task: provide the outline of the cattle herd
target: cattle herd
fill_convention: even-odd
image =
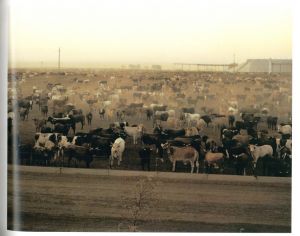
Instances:
[[[112,70],[67,70],[63,72],[32,70],[14,70],[9,73],[8,94],[8,161],[12,163],[15,152],[19,164],[55,166],[80,166],[83,162],[86,167],[97,168],[97,162],[107,163],[108,168],[124,168],[124,161],[143,170],[151,170],[153,162],[157,171],[161,165],[168,167],[162,170],[187,171],[193,173],[227,173],[243,175],[291,176],[292,144],[291,94],[291,75],[281,74],[263,74],[214,72],[178,71]]]

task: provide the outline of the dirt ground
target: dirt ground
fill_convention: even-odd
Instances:
[[[128,226],[132,224],[131,210],[135,208],[129,204],[137,193],[136,184],[142,179],[148,178],[148,184],[155,186],[148,195],[145,212],[141,211],[135,223],[137,231],[170,232],[291,232],[291,178],[258,177],[258,179],[250,176],[213,175],[178,173],[168,173],[112,170],[88,169],[83,169],[44,167],[14,166],[10,165],[8,172],[8,229],[27,231],[129,231]]]

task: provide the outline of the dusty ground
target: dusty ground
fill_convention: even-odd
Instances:
[[[152,177],[150,183],[154,183],[155,187],[147,204],[150,208],[145,215],[142,211],[137,223],[137,231],[222,232],[291,232],[291,178],[258,177],[257,181],[253,176],[210,175],[179,173],[164,173],[114,170],[109,171],[97,169],[81,169],[65,168],[61,170],[56,168],[19,166],[19,171],[14,170],[19,176],[18,185],[14,184],[17,174],[13,179],[12,170],[13,166],[9,166],[8,175],[8,228],[17,230],[38,231],[128,231],[130,211],[124,206],[129,204],[126,199],[132,199],[136,192],[135,187],[137,182],[144,176]],[[20,209],[12,208],[14,198],[20,203]],[[19,222],[14,210],[20,212]],[[16,187],[17,191],[12,191]]]

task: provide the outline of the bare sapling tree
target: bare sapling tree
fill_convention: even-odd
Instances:
[[[149,221],[154,220],[153,211],[158,202],[158,198],[157,193],[155,190],[158,184],[158,182],[149,177],[147,178],[140,178],[136,184],[134,188],[130,197],[126,196],[126,197],[122,196],[122,200],[124,204],[124,208],[126,209],[126,214],[125,218],[129,221],[127,221],[128,231],[133,232],[139,231],[138,227],[141,222]],[[120,225],[124,225],[122,223],[117,227],[119,231]]]

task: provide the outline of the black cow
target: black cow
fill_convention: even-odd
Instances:
[[[222,128],[221,131],[221,139],[223,138],[227,138],[232,139],[235,134],[236,136],[239,132],[239,130],[235,129],[230,129]]]
[[[151,149],[148,147],[146,147],[139,150],[139,156],[141,160],[141,164],[142,170],[145,170],[145,164],[148,170],[149,172],[150,170],[150,165]]]
[[[86,163],[86,167],[89,168],[91,163],[93,160],[93,154],[89,146],[89,144],[85,144],[81,146],[73,145],[71,145],[64,150],[64,155],[68,156],[68,164],[70,167],[71,160],[74,159],[75,159],[76,163],[75,164],[76,168],[78,166],[78,162],[83,161]]]
[[[205,116],[201,116],[201,117],[205,122],[208,128],[209,123],[213,122],[212,121],[211,117],[208,115],[203,115]]]
[[[276,130],[277,126],[278,117],[276,117],[268,116],[267,119],[267,124],[269,129]]]
[[[157,126],[157,121],[167,121],[169,116],[168,112],[160,111],[159,110],[159,114],[154,114],[153,119],[153,128],[156,124]]]
[[[104,110],[106,109],[99,109],[99,113],[100,119],[104,119],[105,117],[104,116],[106,111]]]
[[[229,127],[233,127],[234,125],[235,120],[235,116],[233,115],[229,115],[228,118]]]
[[[53,124],[54,125],[60,123],[58,124],[62,124],[64,125],[69,124],[71,128],[72,128],[74,133],[76,132],[76,123],[74,119],[70,117],[64,117],[60,118],[52,117],[48,117],[47,121]]]
[[[26,119],[28,119],[29,112],[29,108],[23,108],[23,106],[20,110],[20,118],[24,121]]]
[[[173,129],[167,129],[163,130],[160,134],[161,139],[162,138],[169,139],[173,139],[177,137],[184,136],[185,134],[185,129],[179,129],[177,130]]]
[[[147,119],[148,120],[152,119],[153,115],[153,110],[150,109],[146,109],[146,113]]]
[[[89,125],[91,125],[92,120],[93,116],[93,115],[90,111],[86,116],[88,124]]]
[[[46,126],[42,126],[40,132],[43,133],[52,133],[53,131],[54,130],[50,127]]]
[[[45,118],[48,114],[48,106],[46,105],[42,105],[41,107],[41,111],[44,117],[45,115]]]
[[[58,123],[54,125],[54,132],[59,133],[61,133],[65,136],[67,136],[71,126],[69,125],[71,124],[62,124]]]

